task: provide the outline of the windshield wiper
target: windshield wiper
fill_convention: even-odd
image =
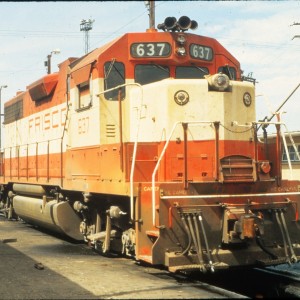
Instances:
[[[168,68],[164,68],[163,66],[153,63],[151,65],[156,67],[166,72],[166,73],[170,73],[169,72]]]
[[[194,68],[195,67],[201,71],[206,74],[209,74],[208,70],[204,69],[200,68],[202,67],[196,66],[194,64]]]

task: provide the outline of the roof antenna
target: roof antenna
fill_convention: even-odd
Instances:
[[[156,32],[155,25],[155,1],[144,1],[145,4],[149,12],[149,31],[153,31],[154,29]]]

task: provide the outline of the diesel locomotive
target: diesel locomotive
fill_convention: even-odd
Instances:
[[[282,140],[280,119],[273,122],[256,120],[255,81],[243,76],[239,61],[215,39],[191,33],[198,23],[185,16],[178,18],[169,17],[155,28],[149,28],[145,32],[125,34],[79,58],[70,57],[58,65],[58,72],[48,74],[30,84],[4,105],[4,139],[2,143],[0,173],[1,195],[1,212],[9,219],[15,218],[66,235],[75,240],[84,241],[103,254],[118,253],[155,265],[164,266],[170,271],[190,270],[213,271],[225,268],[263,266],[297,262],[300,254],[300,225],[298,216],[300,205],[300,180],[282,180],[281,171]],[[258,134],[259,129],[272,128],[278,137],[272,144]]]

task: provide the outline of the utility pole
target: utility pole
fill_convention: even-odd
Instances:
[[[80,31],[84,31],[85,45],[85,54],[89,52],[89,31],[92,30],[92,24],[93,24],[95,20],[91,20],[91,19],[88,20],[82,19],[80,25]]]
[[[1,134],[2,120],[2,116],[3,116],[1,111],[2,101],[1,97],[2,91],[2,89],[9,87],[6,85],[1,85],[0,88],[0,153],[2,150],[1,151],[2,145],[2,138]],[[2,173],[1,170],[0,172]]]
[[[56,49],[52,51],[51,52],[48,56],[47,54],[47,59],[44,63],[45,67],[47,67],[47,74],[51,74],[51,62],[52,54],[59,54],[60,52],[60,50],[58,49]]]
[[[155,29],[155,1],[145,1],[145,4],[149,12],[149,29]]]

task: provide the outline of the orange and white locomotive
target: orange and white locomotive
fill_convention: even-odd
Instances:
[[[300,231],[298,215],[300,205],[300,181],[281,180],[281,147],[280,122],[273,122],[277,131],[276,144],[266,144],[258,139],[258,126],[268,126],[267,122],[257,122],[255,108],[255,82],[243,80],[240,62],[215,39],[189,33],[188,29],[197,27],[196,22],[182,16],[178,21],[174,18],[168,18],[155,29],[151,28],[142,33],[128,33],[80,58],[70,58],[61,63],[57,73],[45,75],[5,104],[4,124],[5,139],[2,144],[1,191],[1,209],[8,218],[16,218],[63,233],[77,240],[84,240],[103,253],[117,252],[157,265],[165,265],[170,271],[199,269],[203,271],[238,266],[266,265],[297,261],[300,253]]]

